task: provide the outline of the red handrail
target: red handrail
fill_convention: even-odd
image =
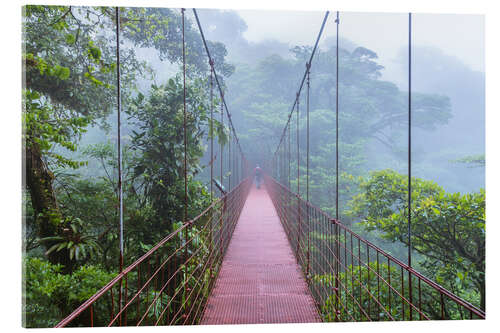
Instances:
[[[413,320],[413,312],[417,313],[419,319],[451,319],[452,315],[464,317],[464,313],[468,313],[470,318],[485,319],[485,312],[440,285],[360,236],[316,206],[304,200],[298,195],[266,174],[267,187],[292,245],[297,248],[296,258],[309,276],[308,280],[312,294],[315,298],[320,311],[331,311],[335,320],[356,319],[353,314],[362,320],[380,320],[380,312],[386,312],[387,317],[395,320],[393,310],[397,307],[402,309],[400,319]],[[336,287],[323,285],[320,291],[314,282],[315,276],[330,276],[336,283]],[[375,297],[369,288],[376,283],[379,292],[382,284],[390,295],[386,296],[388,302],[382,302],[383,297]],[[314,247],[321,250],[313,253],[304,241],[312,232],[317,234]],[[409,291],[404,287],[411,280],[416,280],[416,288],[412,293],[417,302],[410,302]],[[422,297],[433,299],[439,298],[439,309],[432,308],[432,304],[422,304]],[[387,265],[385,277],[380,272],[380,257],[385,258]],[[378,310],[376,314],[370,312],[371,303],[375,304]],[[335,303],[332,309],[325,309],[327,302]],[[376,260],[369,260],[370,248],[373,254]],[[397,279],[393,274],[399,270],[401,274]],[[364,307],[363,302],[367,303],[368,311]],[[309,267],[313,267],[313,272],[308,272]],[[449,310],[450,304],[456,308]]]

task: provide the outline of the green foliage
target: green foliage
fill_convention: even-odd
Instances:
[[[80,267],[70,275],[61,273],[62,269],[62,265],[54,265],[43,259],[29,257],[24,259],[24,276],[25,290],[23,296],[23,313],[24,325],[27,327],[53,327],[64,316],[74,308],[86,300],[110,280],[114,277],[115,273],[109,273],[96,266],[85,265]]]
[[[406,151],[402,146],[402,137],[407,131],[407,92],[400,90],[394,83],[380,80],[383,67],[377,63],[377,53],[363,47],[358,47],[351,52],[339,48],[339,90],[342,94],[339,100],[339,149],[340,171],[353,177],[339,175],[340,213],[344,222],[348,223],[343,208],[357,191],[357,178],[373,167],[368,164],[367,152],[375,145],[383,145],[384,155],[377,153],[377,157],[392,161],[396,164],[406,157]],[[250,160],[263,163],[271,158],[275,152],[297,90],[297,85],[304,72],[304,63],[309,60],[312,49],[307,46],[291,48],[295,59],[286,59],[276,55],[265,58],[255,66],[240,65],[230,80],[231,88],[241,92],[230,103],[243,114],[239,118],[242,145]],[[311,68],[309,117],[311,126],[309,151],[310,159],[310,201],[329,211],[334,211],[336,178],[332,169],[335,165],[336,135],[335,131],[336,95],[336,51],[334,46],[324,51],[317,52]],[[445,96],[412,92],[413,126],[430,132],[451,119],[450,100]],[[291,184],[295,190],[297,182],[297,126],[299,135],[301,175],[305,175],[306,156],[306,82],[299,100],[299,120],[295,110],[290,119],[291,151],[284,147],[288,145],[287,135],[281,147],[281,153],[291,154]],[[305,188],[305,177],[301,177],[301,190]]]
[[[330,322],[335,320],[335,308],[339,309],[338,317],[339,321],[360,321],[409,320],[410,316],[410,308],[407,302],[410,298],[409,287],[409,278],[407,273],[401,274],[401,270],[393,263],[390,267],[386,263],[371,261],[368,265],[355,263],[342,268],[338,276],[339,294],[332,293],[326,297],[320,307],[323,319]],[[412,299],[416,306],[421,306],[422,316],[413,308],[412,313],[413,319],[424,319],[423,315],[432,320],[442,319],[440,293],[423,282],[417,284],[417,279],[413,276]],[[452,301],[445,297],[443,300],[444,304],[444,318],[456,320],[467,319],[469,314]],[[312,280],[313,290],[324,290],[335,286],[335,277],[332,273],[322,275],[313,275]],[[379,280],[376,274],[380,275]],[[401,296],[407,299],[403,300]]]
[[[109,34],[115,30],[115,11],[109,7],[25,6],[23,13],[23,67],[26,79],[23,91],[23,135],[30,161],[36,156],[36,163],[29,164],[27,173],[31,182],[27,185],[26,208],[26,245],[30,255],[45,255],[65,265],[54,265],[40,259],[28,262],[26,280],[35,284],[46,279],[48,284],[34,294],[32,285],[26,309],[26,326],[45,327],[53,325],[96,291],[94,285],[101,287],[111,278],[100,267],[109,272],[116,267],[118,254],[116,148],[114,143],[103,142],[81,149],[81,139],[90,125],[99,125],[106,130],[112,125],[108,117],[116,107],[116,44]],[[125,262],[132,262],[171,230],[171,223],[182,220],[184,199],[183,168],[182,106],[183,91],[180,76],[173,78],[164,86],[153,86],[147,100],[136,89],[136,80],[149,71],[148,65],[137,60],[134,49],[127,47],[131,41],[134,45],[156,48],[162,58],[174,63],[183,59],[180,45],[180,13],[167,9],[120,8],[121,35],[125,43],[121,47],[121,90],[123,102],[131,106],[129,114],[133,120],[123,128],[125,133],[133,129],[131,147],[127,146],[128,135],[123,135],[123,196],[125,208]],[[187,56],[189,64],[188,111],[189,216],[195,216],[208,205],[210,196],[204,184],[193,179],[201,170],[200,159],[204,151],[203,141],[208,127],[206,92],[206,75],[206,55],[197,29],[187,19]],[[220,80],[232,73],[235,68],[225,62],[226,50],[223,44],[209,42]],[[207,133],[223,143],[227,142],[227,129],[214,120],[214,133]],[[78,152],[83,153],[84,161],[76,161]],[[203,247],[203,239],[196,237],[195,243]],[[83,288],[69,291],[70,286]],[[128,103],[132,95],[138,97]]]
[[[70,70],[68,67],[64,67],[59,65],[51,65],[46,62],[42,57],[33,55],[32,53],[28,53],[23,56],[23,61],[33,63],[36,68],[38,68],[40,75],[45,75],[52,76],[56,78],[61,80],[65,80],[69,78],[70,74]],[[73,35],[68,35],[71,36]]]
[[[23,91],[23,100],[25,108],[23,115],[23,138],[29,148],[35,144],[43,155],[49,158],[49,163],[57,167],[69,167],[75,169],[86,164],[85,162],[73,160],[64,156],[63,154],[56,152],[55,148],[60,147],[73,152],[77,149],[76,142],[86,130],[85,128],[89,122],[89,118],[84,116],[76,116],[66,114],[50,103],[37,92],[30,90]]]
[[[65,224],[69,227],[63,230],[64,236],[57,236],[47,237],[40,239],[40,243],[49,242],[53,245],[46,251],[46,255],[48,255],[52,252],[56,251],[57,252],[65,249],[69,250],[70,260],[77,260],[75,261],[86,259],[90,257],[98,255],[101,251],[97,242],[94,236],[84,234],[84,223],[78,218],[66,217],[70,221]]]
[[[134,159],[134,177],[143,184],[142,191],[151,203],[156,213],[156,217],[167,229],[172,223],[183,219],[184,169],[183,102],[183,86],[179,76],[174,79],[170,79],[166,85],[158,86],[152,85],[150,94],[147,99],[140,93],[127,110],[131,120],[135,122],[137,130],[133,130],[131,149],[141,154]],[[193,181],[193,176],[201,171],[199,161],[204,152],[203,139],[208,123],[207,112],[208,108],[201,81],[196,80],[187,86],[187,122],[186,126],[187,140],[187,173],[189,178],[188,191],[190,207],[189,215],[193,216],[206,202],[206,192],[201,183]],[[218,134],[223,132],[219,124],[215,123]]]
[[[412,177],[412,248],[423,255],[423,266],[431,278],[440,279],[446,286],[459,292],[459,285],[473,285],[475,292],[481,294],[480,306],[484,308],[485,228],[485,192],[483,188],[477,193],[462,194],[458,193],[446,193],[443,188],[433,182]],[[407,244],[408,232],[407,222],[408,208],[407,204],[408,192],[408,177],[391,170],[375,171],[360,184],[361,193],[355,196],[350,203],[351,209],[348,213],[353,217],[361,219],[361,224],[368,230],[380,230],[384,238],[393,241],[400,241]]]
[[[125,27],[124,35],[133,42],[135,46],[144,47],[152,47],[159,51],[159,55],[161,60],[167,59],[171,62],[177,62],[182,61],[182,36],[180,27],[182,23],[180,14],[177,10],[166,8],[128,8],[124,16],[123,28]],[[209,69],[206,59],[206,52],[197,28],[187,15],[185,22],[186,61],[190,68],[187,75],[192,76],[204,75]],[[226,62],[225,59],[227,52],[225,45],[219,42],[207,41],[214,63],[216,71],[221,75],[220,80],[231,75],[234,71],[234,66]]]
[[[26,300],[23,310],[27,327],[51,327],[111,279],[118,255],[116,148],[110,139],[81,149],[81,138],[90,124],[110,128],[109,116],[116,107],[116,78],[115,41],[109,36],[115,27],[114,9],[105,7],[25,6],[23,17],[23,62],[26,78],[23,94],[23,135],[27,148],[36,148],[43,165],[47,164],[44,193],[53,196],[55,206],[40,210],[36,205],[41,199],[32,193],[25,198],[28,255],[66,254],[75,267],[71,273],[60,266],[32,256],[25,259]],[[137,60],[134,50],[126,46],[154,48],[162,60],[179,63],[182,57],[179,11],[163,8],[120,8],[122,45],[121,71],[122,96],[129,118],[124,130],[123,163],[125,243],[125,263],[133,262],[167,234],[180,226],[184,217],[184,194],[183,87],[180,74],[161,85],[153,85],[145,95],[136,91],[136,80],[149,70],[148,65]],[[340,158],[342,162],[339,187],[341,208],[353,196],[357,200],[350,216],[342,216],[343,220],[363,217],[366,229],[378,232],[391,241],[405,239],[404,216],[405,180],[389,172],[373,184],[363,178],[367,160],[363,154],[372,142],[381,141],[398,160],[404,151],[397,143],[405,129],[407,95],[390,82],[380,81],[382,66],[378,65],[373,51],[360,47],[351,52],[341,50]],[[484,283],[484,192],[467,195],[445,193],[437,184],[415,180],[414,208],[415,222],[415,247],[425,258],[421,265],[431,277],[467,299],[482,303]],[[250,160],[264,160],[273,153],[290,107],[297,81],[311,52],[311,47],[294,47],[295,60],[272,55],[254,67],[241,65],[231,79],[232,91],[246,92],[232,96],[231,107],[241,112],[241,140]],[[206,184],[194,180],[201,170],[205,136],[216,137],[222,145],[228,142],[228,129],[215,119],[213,134],[209,129],[206,55],[197,28],[187,19],[186,32],[188,72],[187,111],[188,218],[194,217],[210,203]],[[311,196],[313,202],[333,214],[335,175],[331,173],[335,143],[334,119],[335,103],[334,48],[317,54],[311,78],[312,83],[310,116],[315,129],[311,134]],[[414,125],[425,130],[432,130],[450,119],[449,100],[443,96],[413,93]],[[184,232],[194,237],[189,254],[197,253],[189,266],[181,268],[182,278],[193,290],[210,279],[209,272],[202,276],[197,275],[207,248],[207,236],[200,232],[202,226],[194,226]],[[227,49],[222,43],[208,42],[221,83],[236,69],[226,62]],[[302,98],[299,129],[301,153],[305,147],[305,107]],[[158,318],[160,311],[172,298],[163,292],[160,301],[150,314],[151,318]],[[37,235],[44,226],[38,222],[43,217],[56,227],[44,237]],[[167,253],[185,240],[182,232],[166,245]],[[296,119],[294,114],[291,121],[293,156]],[[313,277],[317,283],[331,283],[331,277]],[[366,270],[354,267],[354,274],[368,278]],[[292,187],[297,185],[295,161],[292,166]],[[95,322],[107,303],[95,309]],[[82,152],[85,162],[75,160],[75,152]],[[176,299],[170,311],[178,308],[183,300]],[[184,295],[175,285],[171,294]],[[158,294],[159,290],[150,290],[149,300]],[[441,242],[443,246],[425,246],[426,242],[433,244]],[[299,186],[304,189],[305,179],[302,175]],[[300,173],[305,174],[303,155]],[[33,175],[40,178],[40,170],[34,170]],[[209,290],[205,289],[200,294],[206,296]]]
[[[480,155],[476,155],[466,156],[462,158],[453,161],[453,162],[458,163],[462,163],[467,165],[470,167],[485,167],[485,156],[486,155],[482,154]]]
[[[321,306],[321,310],[324,320],[330,322],[335,320],[335,312],[334,310],[337,305],[340,310],[339,317],[342,321],[348,321],[391,320],[391,317],[396,320],[403,320],[403,307],[404,301],[397,295],[395,291],[400,292],[402,284],[408,283],[406,279],[401,280],[401,275],[394,265],[390,267],[384,263],[379,263],[378,268],[376,262],[369,262],[370,269],[364,265],[348,265],[344,270],[339,273],[339,298],[334,294],[330,295]],[[319,289],[325,286],[335,286],[335,276],[331,274],[313,276],[312,281],[313,285]],[[386,283],[378,282],[375,273],[378,271],[387,282],[390,275],[391,277],[391,287]],[[409,310],[407,305],[404,314],[407,320],[409,317]],[[377,300],[382,306],[377,305],[375,300]]]
[[[100,33],[103,28],[111,29],[113,25],[113,12],[107,8],[50,6],[25,6],[23,21],[24,36],[23,41],[23,63],[26,76],[26,88],[37,92],[62,113],[73,116],[87,116],[93,121],[110,113],[113,107],[115,98],[113,87],[115,80],[115,56],[112,42],[104,35]],[[124,55],[122,64],[122,69],[125,87],[133,87],[135,80],[135,72],[143,67],[136,59],[133,52],[123,50]]]
[[[116,266],[116,258],[119,254],[118,249],[119,228],[117,226],[117,175],[115,171],[117,166],[116,148],[110,142],[90,145],[82,149],[83,155],[89,162],[88,168],[82,168],[78,174],[73,174],[61,171],[56,174],[56,181],[55,192],[59,200],[63,213],[68,216],[77,216],[81,224],[81,235],[98,244],[94,249],[98,256],[89,256],[83,261],[96,264],[100,264],[109,269]],[[138,196],[132,180],[132,171],[130,163],[132,157],[131,152],[125,147],[122,156],[122,174],[124,183],[123,198],[127,213],[124,220],[125,226],[125,239],[137,236],[144,241],[139,230],[146,229],[151,215],[149,205],[143,203],[144,197]],[[126,256],[126,260],[133,258],[138,254],[131,246]]]

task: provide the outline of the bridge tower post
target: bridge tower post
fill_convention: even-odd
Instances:
[[[300,114],[299,108],[300,96],[297,92],[296,97],[297,114],[296,131],[296,135],[297,141],[296,139],[297,149],[297,214],[298,222],[297,220],[298,225],[297,244],[296,250],[297,254],[297,258],[299,261],[300,256],[299,256],[301,232],[301,214],[300,191],[300,154],[299,131],[299,112]]]

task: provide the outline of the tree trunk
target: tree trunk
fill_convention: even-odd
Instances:
[[[482,281],[480,283],[480,293],[481,297],[480,302],[480,308],[484,311],[486,311],[485,306],[486,291],[485,290],[485,281],[483,278]]]
[[[39,147],[36,142],[31,141],[26,143],[26,156],[25,160],[26,166],[26,185],[30,194],[35,216],[35,226],[37,230],[37,234],[39,238],[51,237],[61,235],[61,228],[64,219],[59,209],[53,189],[53,182],[54,176],[43,160]],[[48,255],[48,259],[51,263],[64,265],[63,272],[70,273],[73,267],[74,262],[70,260],[68,248],[60,251],[53,251]],[[46,250],[47,250],[57,242],[51,241],[43,244]]]

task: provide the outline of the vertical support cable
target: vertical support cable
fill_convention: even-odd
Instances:
[[[277,162],[277,175],[276,179],[277,179],[279,183],[280,180],[280,169],[281,165],[280,162],[281,164],[280,153],[281,153],[280,146],[278,147]]]
[[[222,187],[223,185],[223,143],[220,139],[220,181]],[[225,131],[224,126],[224,113],[222,99],[223,101],[223,93],[221,93],[221,121],[222,133],[226,132]]]
[[[233,176],[233,188],[237,186],[238,182],[238,178],[236,166],[237,165],[238,153],[235,139],[233,136],[233,141],[234,151],[232,161],[232,166],[231,168]]]
[[[339,134],[338,136],[339,128],[339,92],[338,94],[339,88],[338,84],[339,78],[339,13],[337,10],[337,16],[335,21],[336,25],[336,85],[336,219],[339,220],[339,173],[339,146],[338,148],[339,142]]]
[[[239,184],[241,180],[241,176],[239,170],[239,166],[241,155],[238,148],[238,152],[236,155],[235,163],[234,168],[236,176],[236,185],[238,185]],[[235,144],[238,145],[238,142],[235,136]]]
[[[120,74],[120,25],[119,8],[115,6],[116,28],[116,50],[117,72],[117,143],[118,165],[118,188],[119,210],[120,246],[119,269],[120,274],[123,270],[124,258],[124,248],[123,225],[123,201],[122,178],[122,165],[121,142],[121,97]],[[119,311],[121,311],[122,305],[122,282],[120,279],[119,306]],[[121,315],[119,323],[121,327]]]
[[[296,128],[297,160],[297,197],[298,225],[297,248],[297,258],[299,258],[298,252],[300,248],[301,223],[300,194],[300,155],[299,132],[299,106],[300,96],[297,92],[296,96],[297,118]]]
[[[281,176],[280,183],[282,183],[283,184],[285,180],[285,156],[286,152],[284,142],[281,149]]]
[[[232,138],[231,133],[232,135],[231,128],[229,132],[228,143],[228,174],[228,192],[232,191],[231,190],[231,171],[232,173],[231,166],[231,142]]]
[[[222,259],[224,252],[224,223],[225,203],[225,199],[223,199],[221,204],[220,219],[220,255]],[[220,160],[220,184],[223,188],[223,143],[221,139],[221,135],[219,135]],[[224,133],[224,121],[223,98],[223,93],[224,92],[220,91],[221,103],[220,101],[221,111],[221,123],[222,133]],[[221,198],[224,197],[224,193],[221,191]]]
[[[213,165],[214,165],[213,144],[214,131],[213,124],[213,111],[214,107],[213,98],[213,61],[209,59],[210,71],[210,152],[211,156],[210,161],[211,161],[210,166],[210,195],[211,203],[213,200]]]
[[[119,208],[120,239],[120,258],[119,269],[121,273],[123,266],[123,256],[124,252],[123,237],[123,204],[122,181],[122,165],[121,142],[121,97],[120,74],[120,32],[119,34],[120,27],[119,8],[117,7],[115,8],[116,18],[116,48],[117,70],[117,136],[118,170],[118,186]]]
[[[291,123],[289,120],[288,127],[288,188],[292,187],[291,186],[291,132]]]
[[[235,185],[237,186],[239,183],[240,182],[239,171],[238,164],[239,166],[239,152],[238,150],[235,154],[233,166],[233,169],[235,173]],[[237,142],[235,137],[235,143],[237,146]]]
[[[280,182],[281,184],[285,184],[286,176],[286,147],[285,142],[283,142],[282,151],[282,158],[281,156],[282,161],[281,165],[282,173],[282,177]]]
[[[338,231],[339,211],[339,92],[338,88],[339,72],[339,12],[338,10],[335,22],[336,24],[336,202],[335,206],[336,212],[336,222],[335,226],[336,234],[336,243],[335,245],[336,259],[334,267],[335,267],[335,291],[336,295],[335,310],[335,320],[338,321],[339,319],[338,315],[339,313],[339,268],[340,268],[338,260],[339,260],[339,235]]]
[[[183,112],[184,146],[184,209],[183,222],[187,222],[188,212],[187,205],[188,201],[187,196],[187,120],[186,97],[186,68],[185,45],[185,9],[183,8],[181,9],[182,19],[182,43],[183,65]],[[185,273],[184,287],[183,289],[184,295],[183,299],[186,300],[187,290],[187,271],[188,249],[188,228],[184,232],[185,239],[184,258],[184,267]],[[184,303],[184,311],[187,311],[187,300]]]
[[[237,186],[238,182],[238,178],[236,166],[237,166],[238,157],[238,153],[236,150],[236,145],[237,143],[235,137],[233,137],[233,146],[235,147],[235,151],[233,157],[232,168],[232,172],[234,172],[233,183],[234,183],[233,187]]]
[[[221,204],[220,221],[220,234],[221,232],[220,241],[220,253],[221,259],[224,255],[225,237],[225,223],[224,217],[226,209],[226,200],[223,192],[221,192],[221,198],[224,198]],[[221,141],[219,135],[220,151],[220,183],[222,187],[224,187],[223,182],[223,142]],[[222,133],[225,133],[224,124],[224,112],[223,105],[224,105],[223,101],[224,101],[223,91],[221,89],[220,93],[221,101],[221,123]]]
[[[187,119],[186,96],[186,68],[185,45],[185,9],[183,8],[181,9],[182,17],[182,40],[183,48],[182,52],[183,56],[183,126],[184,132],[183,130],[184,140],[184,193],[184,213],[183,222],[187,221],[187,176]]]
[[[272,174],[273,178],[277,179],[276,163],[276,154],[273,156],[271,168],[272,170]]]
[[[408,135],[408,266],[411,267],[412,266],[411,257],[411,251],[412,247],[411,240],[411,192],[412,194],[411,180],[411,119],[412,121],[411,112],[411,58],[412,22],[412,15],[410,12],[408,17],[409,21],[409,33],[408,40],[409,44],[408,49],[408,63],[409,67],[408,72]],[[413,300],[412,293],[412,277],[409,271],[409,278],[408,282],[409,286],[409,299],[411,305]],[[410,305],[410,320],[412,320],[412,308]]]
[[[287,188],[290,189],[291,187],[291,125],[292,127],[291,120],[291,115],[290,113],[287,127],[288,125],[288,157],[287,155],[288,163],[288,179]],[[288,206],[287,213],[288,211],[287,220],[287,224],[290,223],[290,217],[292,213],[291,209],[292,205],[292,197],[288,195],[288,200],[287,204]]]
[[[306,105],[306,201],[309,202],[309,134],[310,136],[309,129],[309,122],[310,104],[309,106],[310,100],[310,63],[306,63],[307,70],[307,74]]]
[[[234,149],[233,150],[230,166],[231,175],[233,179],[233,184],[236,184],[236,181],[235,176],[236,176],[234,168],[236,155],[236,149],[235,145],[234,136],[231,138]],[[234,185],[233,186],[234,188]]]
[[[310,135],[309,129],[310,119],[310,71],[311,63],[306,63],[307,75],[306,103],[306,200],[309,204],[309,159]],[[309,279],[310,259],[310,232],[309,209],[309,205],[307,205],[307,209],[306,213],[307,219],[306,223],[307,227],[307,259],[306,278]]]
[[[278,161],[278,178],[277,178],[280,183],[282,180],[282,146],[279,146],[279,154],[277,155]]]
[[[210,83],[210,132],[209,130],[210,136],[210,203],[214,202],[213,201],[213,166],[215,162],[214,160],[213,147],[214,130],[213,127],[213,111],[214,107],[213,96],[213,61],[209,58],[210,72],[210,80],[209,85]],[[210,226],[209,231],[209,255],[211,256],[213,252],[213,208],[211,211],[212,215],[209,221]],[[212,270],[210,264],[209,275],[210,279],[212,279]]]
[[[412,267],[411,266],[411,119],[412,121],[411,112],[411,17],[411,13],[409,13],[409,45],[408,62],[409,66],[408,77],[408,85],[409,89],[408,94],[408,266]]]

